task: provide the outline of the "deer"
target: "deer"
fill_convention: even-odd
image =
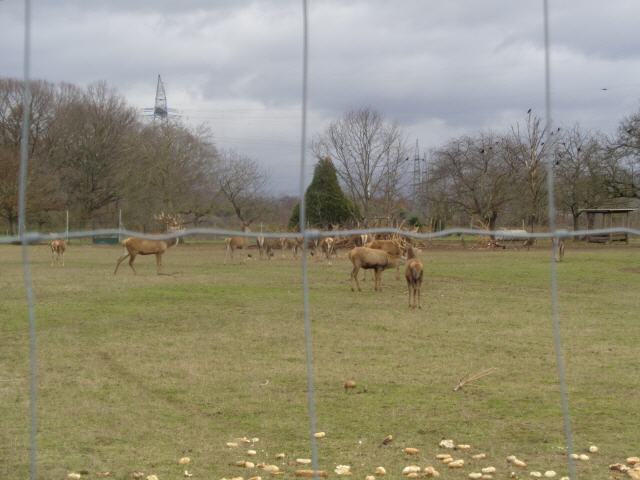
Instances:
[[[335,255],[334,245],[336,240],[332,237],[326,237],[321,240],[319,245],[327,260],[330,261],[331,259],[331,254]]]
[[[389,254],[396,256],[400,256],[404,255],[407,248],[407,243],[400,237],[398,236],[391,240],[373,240],[365,245],[368,248],[380,250],[384,251]],[[400,280],[399,265],[396,271],[396,280]]]
[[[423,263],[418,259],[415,251],[412,247],[408,247],[407,252],[407,260],[405,270],[405,276],[407,283],[409,295],[409,308],[416,308],[421,309],[420,295],[423,276]]]
[[[61,239],[51,240],[50,246],[52,259],[51,262],[51,266],[58,265],[61,261],[61,266],[65,267],[64,266],[64,254],[66,250],[67,246],[66,241]]]
[[[279,239],[282,251],[282,257],[285,258],[285,252],[287,249],[291,249],[293,254],[293,258],[297,258],[298,251],[301,246],[303,241],[301,237],[299,238],[289,238],[283,237]]]
[[[554,260],[557,262],[561,262],[564,256],[565,248],[565,243],[563,239],[559,238],[555,239],[554,237],[553,242],[556,243],[557,241],[557,245],[554,256]]]
[[[229,237],[225,238],[226,249],[224,263],[226,264],[229,257],[233,260],[234,252],[236,249],[242,250],[248,248],[248,241],[247,237],[243,236],[236,236],[234,237]],[[243,230],[245,232],[250,232],[248,225],[244,225]]]
[[[126,251],[117,261],[114,273],[115,276],[120,265],[128,256],[129,260],[129,266],[137,276],[137,272],[133,266],[136,256],[141,255],[156,255],[156,260],[157,274],[160,275],[162,266],[162,256],[168,248],[175,246],[179,243],[179,236],[168,240],[153,240],[136,237],[128,237],[121,242]],[[182,222],[175,216],[166,214],[163,212],[159,215],[155,216],[155,219],[165,224],[168,231],[176,231],[182,229]]]
[[[273,238],[266,238],[264,244],[264,249],[266,253],[269,260],[275,255],[274,250],[280,249],[282,248],[281,239]]]
[[[262,259],[265,252],[265,238],[263,235],[259,235],[256,239],[256,245],[259,251],[259,258]]]
[[[349,252],[348,256],[353,266],[351,274],[351,288],[354,292],[354,280],[359,292],[361,289],[357,277],[359,269],[373,269],[375,274],[374,291],[381,291],[381,287],[380,283],[382,271],[386,269],[399,266],[403,258],[398,255],[392,255],[384,251],[365,247],[355,247]]]

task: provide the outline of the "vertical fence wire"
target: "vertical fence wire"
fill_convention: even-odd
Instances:
[[[556,217],[553,156],[547,155],[546,161],[547,171],[547,178],[549,229],[553,233],[550,269],[551,311],[554,348],[560,389],[561,403],[569,476],[572,480],[576,480],[575,464],[572,458],[573,446],[571,423],[563,350],[560,327],[560,320],[558,300],[558,287],[556,258],[558,253],[559,243],[559,238],[556,234]],[[546,135],[550,137],[552,130],[550,56],[549,25],[549,11],[548,0],[543,0],[544,32],[545,103]]]
[[[314,377],[313,342],[309,300],[308,269],[308,241],[306,225],[305,185],[306,171],[306,152],[308,89],[308,8],[307,0],[302,0],[302,14],[303,32],[302,44],[303,48],[302,55],[302,100],[300,154],[299,203],[299,227],[302,234],[302,254],[301,258],[302,268],[303,310],[306,359],[307,387],[307,396],[311,451],[313,476],[317,479],[318,465],[318,455],[317,440],[315,436],[317,423],[316,418]]]
[[[29,394],[30,430],[29,437],[29,474],[31,480],[35,480],[37,476],[37,431],[38,427],[37,408],[37,348],[35,306],[30,264],[28,240],[26,234],[26,213],[30,120],[31,97],[30,82],[31,28],[31,0],[25,0],[24,25],[24,39],[23,74],[24,78],[23,91],[23,113],[20,152],[19,184],[18,199],[19,233],[22,253],[23,275],[28,311],[29,341],[29,367],[30,371]]]

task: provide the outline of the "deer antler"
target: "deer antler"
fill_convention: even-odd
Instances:
[[[160,214],[156,214],[153,218],[160,223],[164,224],[168,228],[176,230],[183,229],[184,227],[184,223],[180,216],[176,214],[168,214],[161,210]]]

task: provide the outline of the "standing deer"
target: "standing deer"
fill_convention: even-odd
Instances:
[[[565,249],[565,243],[563,239],[559,238],[555,238],[553,239],[554,245],[557,241],[557,245],[555,251],[555,255],[554,259],[557,263],[563,260]]]
[[[67,246],[66,242],[61,239],[52,240],[50,244],[51,254],[52,258],[51,262],[51,266],[58,265],[61,261],[61,266],[65,267],[64,266],[64,254],[66,250]]]
[[[329,262],[331,259],[331,255],[335,255],[335,248],[334,250],[335,239],[332,237],[326,237],[320,240],[320,247],[326,258]]]
[[[280,239],[268,238],[264,238],[264,240],[262,243],[262,247],[263,251],[266,255],[269,261],[274,255],[274,250],[281,249],[281,244]]]
[[[402,257],[396,255],[392,255],[380,250],[373,249],[365,247],[355,247],[349,252],[348,256],[353,266],[351,274],[351,288],[354,292],[354,280],[359,292],[361,289],[357,277],[360,268],[365,269],[373,269],[375,274],[374,290],[381,291],[381,287],[380,283],[382,271],[388,268],[397,267],[401,264]]]
[[[263,235],[259,235],[256,239],[256,244],[259,251],[259,258],[262,259],[265,252],[266,247],[265,242],[265,238]]]
[[[234,237],[229,237],[225,238],[226,250],[224,263],[226,264],[229,257],[233,260],[234,252],[236,249],[241,250],[248,248],[248,238],[244,236],[238,236]],[[243,228],[243,232],[250,232],[249,228],[246,224]]]
[[[407,247],[406,243],[400,236],[391,240],[374,240],[370,242],[365,245],[367,248],[381,250],[391,255],[398,256],[404,255]],[[400,280],[399,265],[396,270],[396,280]]]
[[[407,261],[405,271],[405,276],[407,283],[409,295],[409,308],[417,308],[421,309],[420,296],[423,277],[423,264],[417,257],[413,248],[409,247],[407,250]]]
[[[125,253],[118,259],[114,272],[116,274],[121,263],[129,256],[129,264],[135,275],[137,273],[133,265],[135,259],[137,255],[156,255],[157,274],[161,275],[162,260],[162,256],[167,249],[179,243],[179,237],[167,240],[150,240],[137,237],[129,237],[121,242],[125,249]],[[182,229],[183,225],[177,216],[163,213],[157,215],[153,218],[166,225],[167,231],[177,231]]]
[[[285,252],[288,248],[292,250],[293,258],[297,258],[298,252],[301,247],[302,247],[303,243],[302,237],[291,238],[281,237],[280,241],[282,252],[282,257],[285,258]]]

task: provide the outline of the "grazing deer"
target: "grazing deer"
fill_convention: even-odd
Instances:
[[[66,242],[61,239],[52,240],[50,244],[51,254],[52,258],[51,262],[51,266],[58,265],[61,261],[61,266],[65,267],[64,266],[64,254],[66,250],[67,246]]]
[[[399,266],[403,258],[398,255],[391,255],[384,251],[365,247],[355,247],[349,252],[348,256],[353,266],[351,274],[351,290],[355,291],[353,286],[354,280],[359,292],[361,289],[357,277],[359,269],[373,269],[375,274],[374,290],[381,291],[381,287],[380,283],[382,271],[389,268]]]
[[[225,238],[226,249],[224,263],[226,264],[229,257],[233,260],[234,252],[236,249],[241,250],[248,248],[248,238],[243,236],[238,236],[234,237],[229,237]],[[249,228],[246,224],[243,228],[243,232],[250,232]]]
[[[405,276],[407,283],[409,295],[409,308],[421,308],[420,296],[423,277],[423,264],[417,257],[413,248],[409,247],[407,250],[407,261],[405,269]]]
[[[179,237],[166,240],[150,240],[137,237],[129,237],[121,242],[125,249],[124,253],[117,261],[114,274],[116,274],[121,263],[129,256],[129,265],[135,274],[137,274],[133,264],[137,255],[156,255],[157,274],[161,275],[162,260],[162,256],[167,249],[179,243]],[[172,232],[178,231],[183,229],[183,223],[178,216],[162,213],[153,217],[157,220],[165,225],[167,231]]]

